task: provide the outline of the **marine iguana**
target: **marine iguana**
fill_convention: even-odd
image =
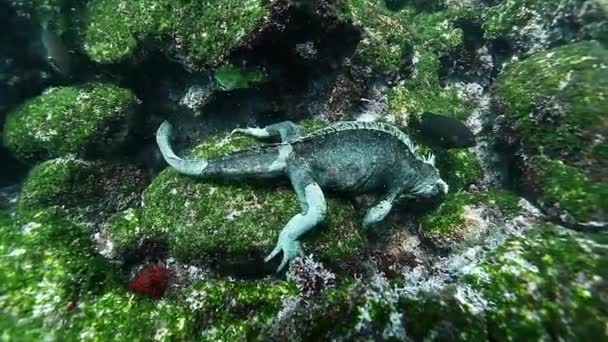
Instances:
[[[408,136],[390,124],[374,122],[339,122],[306,135],[300,135],[299,127],[288,121],[261,128],[237,128],[230,134],[239,133],[261,138],[280,137],[281,143],[264,144],[211,159],[182,159],[173,152],[170,143],[172,125],[166,121],[158,129],[156,138],[162,154],[168,164],[182,174],[204,178],[227,179],[266,179],[286,176],[291,182],[301,206],[301,212],[292,217],[280,233],[276,246],[265,259],[265,263],[283,251],[283,258],[277,270],[279,272],[296,257],[303,254],[300,237],[323,221],[326,215],[327,207],[323,190],[360,194],[377,194],[378,202],[368,209],[363,220],[363,227],[368,227],[382,220],[389,212],[395,202],[403,198],[432,197],[447,194],[448,186],[440,177],[432,156],[421,156]]]

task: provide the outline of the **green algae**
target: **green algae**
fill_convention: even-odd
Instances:
[[[70,340],[95,341],[147,341],[151,340],[160,341],[191,340],[195,334],[194,320],[190,312],[184,306],[169,300],[164,299],[155,301],[144,299],[139,299],[134,295],[120,289],[113,289],[101,295],[82,302],[75,313],[69,319],[69,324],[64,328],[59,330],[58,335],[61,339]]]
[[[85,209],[91,211],[103,211],[107,214],[123,210],[133,204],[143,189],[143,179],[139,171],[132,166],[116,164],[102,161],[85,161],[70,157],[50,160],[37,165],[28,174],[17,202],[17,211],[20,212],[56,206],[69,210],[74,209],[78,212]]]
[[[259,0],[233,1],[213,0],[202,3],[191,1],[146,0],[142,1],[110,0],[101,0],[90,3],[88,23],[85,34],[85,50],[93,60],[102,63],[114,63],[136,58],[141,54],[144,45],[151,44],[167,52],[177,51],[179,56],[189,64],[213,65],[218,64],[225,55],[244,42],[262,24],[264,16],[268,14],[271,3]]]
[[[351,22],[362,31],[362,37],[352,59],[364,65],[369,65],[377,71],[395,75],[403,66],[403,61],[407,53],[413,50],[428,50],[440,55],[449,52],[462,43],[462,30],[454,27],[453,22],[458,16],[457,11],[444,11],[429,13],[418,13],[407,7],[397,12],[390,11],[379,0],[350,0],[342,2],[338,9],[338,15],[342,18]]]
[[[438,293],[427,293],[415,298],[402,297],[400,306],[406,316],[406,329],[415,340],[442,339],[470,341],[535,339],[545,340],[557,337],[578,340],[591,340],[605,337],[605,324],[608,314],[605,297],[606,281],[604,275],[608,269],[606,254],[606,239],[600,234],[581,234],[544,224],[532,228],[523,236],[510,238],[478,265],[468,269],[461,280]]]
[[[481,180],[483,176],[483,169],[478,159],[472,152],[462,149],[451,149],[436,154],[437,161],[436,163],[442,179],[448,184],[451,192],[456,192],[461,190],[465,187]]]
[[[488,329],[489,336],[514,339],[525,338],[544,339],[553,336],[569,337],[580,339],[595,339],[605,335],[605,324],[608,314],[606,299],[601,297],[601,293],[606,287],[605,275],[608,270],[608,264],[606,256],[606,245],[601,243],[598,235],[578,234],[561,230],[557,230],[550,226],[542,226],[534,230],[523,239],[512,239],[499,249],[481,265],[476,275],[469,276],[465,281],[491,301],[493,308],[486,312],[486,318],[489,322]]]
[[[482,10],[483,26],[486,38],[493,39],[500,37],[516,36],[521,34],[530,35],[536,34],[540,37],[529,37],[536,40],[540,38],[551,39],[548,34],[557,22],[556,18],[573,21],[578,29],[575,37],[579,39],[605,39],[605,35],[608,31],[608,25],[605,21],[606,15],[606,10],[603,6],[601,0],[584,1],[580,0],[505,0]],[[543,29],[546,33],[540,32]]]
[[[214,71],[214,78],[222,90],[227,91],[244,88],[248,88],[257,83],[263,82],[265,79],[265,74],[263,70],[251,68],[240,68],[237,66],[231,64],[227,64]]]
[[[538,189],[546,204],[553,205],[558,204],[560,208],[564,210],[574,217],[577,221],[586,222],[594,220],[605,221],[608,210],[608,182],[591,180],[577,168],[566,165],[561,161],[540,157],[536,157],[531,160],[532,167],[538,179]]]
[[[606,130],[608,126],[605,115],[608,104],[608,69],[602,66],[608,63],[608,51],[598,43],[590,41],[566,45],[544,52],[536,54],[523,61],[511,65],[505,69],[498,79],[496,85],[496,92],[504,106],[505,114],[521,138],[524,145],[529,150],[546,154],[550,158],[569,159],[573,161],[582,160],[589,156],[594,135]]]
[[[297,291],[293,284],[281,281],[263,280],[210,280],[198,282],[186,289],[181,299],[201,324],[202,336],[204,341],[231,340],[248,340],[258,338],[261,331],[275,316],[281,308],[283,298],[290,295],[294,295]]]
[[[9,113],[4,127],[3,138],[4,145],[19,159],[30,162],[76,153],[85,154],[94,151],[102,151],[110,149],[122,143],[129,128],[138,100],[130,91],[113,85],[95,83],[71,87],[56,87],[47,89],[42,95],[27,101],[17,109]]]
[[[439,81],[439,61],[437,55],[429,51],[422,50],[416,53],[419,53],[418,60],[415,66],[416,70],[411,79],[404,81],[401,85],[391,88],[388,95],[389,105],[389,111],[398,117],[399,121],[407,125],[410,120],[420,120],[421,115],[425,112],[440,113],[450,115],[460,119],[466,119],[470,114],[470,110],[460,98],[455,88],[441,88]]]
[[[113,275],[115,271],[112,266],[94,251],[87,228],[65,219],[66,213],[59,208],[40,211],[33,211],[22,214],[11,223],[0,225],[0,265],[2,269],[0,276],[0,326],[5,336],[11,337],[29,336],[33,338],[51,335],[73,305],[83,298],[95,293],[102,292],[105,286],[115,282]]]
[[[503,219],[507,219],[516,215],[520,211],[519,202],[519,197],[507,191],[496,189],[490,191],[473,193],[465,192],[460,192],[450,193],[442,204],[436,209],[422,217],[421,222],[421,232],[424,237],[438,247],[450,249],[466,239],[466,235],[472,230],[477,229],[475,220],[467,215],[468,208],[480,206],[489,207],[497,207],[503,215]]]
[[[590,41],[569,44],[541,53],[536,54],[521,62],[509,66],[497,80],[496,91],[503,106],[505,115],[527,153],[533,157],[527,168],[536,189],[543,197],[541,201],[552,205],[556,204],[569,213],[578,221],[605,220],[606,204],[604,200],[606,192],[605,183],[588,178],[600,172],[603,162],[596,158],[599,145],[594,142],[608,128],[605,114],[608,107],[608,96],[605,90],[608,86],[608,70],[602,66],[608,63],[608,51],[597,42]]]

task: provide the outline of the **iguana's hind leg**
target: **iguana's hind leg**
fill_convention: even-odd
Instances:
[[[244,128],[238,128],[233,130],[230,134],[240,133],[253,136],[257,138],[270,138],[279,136],[282,142],[292,139],[300,135],[300,131],[299,127],[290,121],[285,121],[279,123],[267,126],[263,128],[252,127]]]
[[[281,232],[276,246],[272,252],[265,258],[266,262],[275,257],[279,252],[283,251],[283,258],[276,272],[282,271],[294,258],[303,255],[300,239],[304,234],[312,229],[324,220],[327,210],[326,202],[322,191],[320,187],[313,179],[310,174],[309,170],[302,165],[288,167],[288,175],[300,202],[301,206],[302,212],[292,217]]]

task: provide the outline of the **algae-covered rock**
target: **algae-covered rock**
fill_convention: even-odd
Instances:
[[[72,153],[85,154],[109,151],[123,143],[127,136],[138,100],[129,90],[108,84],[87,84],[73,87],[55,87],[47,89],[43,94],[26,102],[8,115],[4,128],[3,139],[4,145],[20,159],[31,162],[61,156]]]
[[[215,0],[203,2],[193,1],[148,0],[140,1],[116,0],[99,0],[90,2],[88,24],[85,31],[84,46],[87,53],[94,61],[102,63],[114,63],[134,58],[143,51],[145,45],[155,45],[166,52],[174,54],[188,65],[216,65],[230,52],[249,41],[261,27],[275,1],[251,0],[242,1],[230,0]]]
[[[300,210],[297,198],[286,181],[279,186],[275,183],[250,184],[245,182],[219,183],[181,175],[169,168],[155,178],[144,194],[144,204],[142,214],[143,234],[149,237],[165,238],[170,242],[172,253],[180,259],[194,259],[205,257],[232,260],[250,256],[262,263],[261,257],[271,251],[282,228]],[[365,251],[364,237],[358,223],[359,219],[350,205],[330,197],[328,201],[328,214],[325,223],[303,241],[306,253],[313,253],[321,260],[334,263],[344,260],[358,259]],[[192,152],[191,156],[213,157],[255,145],[256,141],[251,137],[220,134],[208,138]],[[316,124],[306,123],[304,129]]]
[[[397,12],[393,12],[384,7],[384,1],[374,0],[348,0],[341,3],[338,7],[338,13],[340,17],[351,22],[361,30],[361,39],[353,57],[354,61],[371,67],[377,71],[392,74],[404,68],[406,57],[412,48],[429,50],[438,54],[444,54],[462,43],[462,30],[455,27],[453,22],[462,14],[457,11],[442,11],[431,13],[417,13],[409,7]]]
[[[463,279],[439,295],[430,294],[421,299],[403,298],[402,303],[405,314],[416,319],[407,320],[407,330],[415,339],[436,338],[448,338],[452,340],[512,340],[527,339],[542,340],[556,337],[579,340],[601,340],[606,338],[605,322],[608,318],[608,307],[605,294],[607,284],[605,277],[608,267],[606,238],[602,235],[576,233],[549,225],[539,225],[523,236],[511,238],[480,264],[467,270]]]
[[[259,338],[260,332],[275,316],[281,308],[283,298],[289,295],[294,295],[296,291],[294,285],[281,281],[259,280],[206,280],[195,283],[185,290],[181,299],[200,323],[201,335],[204,341],[233,340],[247,340]]]
[[[483,10],[483,27],[486,37],[491,39],[502,38],[508,39],[511,44],[525,52],[530,51],[534,52],[559,42],[584,39],[606,39],[608,31],[608,8],[603,0],[504,0]]]
[[[407,330],[414,339],[434,338],[456,340],[480,340],[495,339],[516,340],[522,338],[545,339],[554,336],[588,339],[605,337],[605,330],[601,328],[606,318],[605,302],[601,303],[605,280],[601,276],[606,270],[604,245],[606,241],[599,235],[585,235],[566,231],[550,226],[537,226],[524,236],[512,238],[480,264],[466,270],[465,276],[462,280],[439,293],[427,293],[417,298],[402,298],[401,304],[405,314],[418,319],[407,320]]]
[[[145,185],[145,178],[140,170],[131,165],[101,161],[86,161],[70,157],[63,157],[43,162],[32,169],[25,181],[17,203],[17,209],[20,213],[34,209],[57,206],[67,209],[74,208],[92,210],[97,217],[102,212],[108,214],[126,209],[136,203]]]
[[[214,71],[214,78],[222,90],[227,91],[244,88],[247,88],[254,84],[262,82],[265,78],[265,74],[263,70],[252,68],[240,68],[237,66],[231,64],[227,64]]]
[[[606,113],[608,109],[608,69],[604,67],[608,62],[608,50],[596,42],[590,41],[566,45],[534,55],[505,69],[497,81],[496,94],[504,112],[506,131],[515,136],[528,158],[520,163],[527,183],[536,183],[541,196],[548,194],[547,203],[558,204],[578,221],[605,221],[605,204],[598,201],[606,191],[603,176],[607,160],[600,155],[605,145],[605,134],[608,128]],[[539,158],[529,158],[538,154]]]
[[[453,250],[458,248],[465,244],[472,244],[480,241],[507,220],[517,215],[520,210],[519,197],[507,191],[501,190],[492,190],[490,191],[472,193],[466,192],[460,192],[450,193],[443,203],[435,210],[425,215],[421,221],[420,234],[434,246],[442,249]]]
[[[513,64],[506,68],[497,80],[496,93],[504,109],[505,115],[522,141],[525,148],[537,152],[542,152],[552,158],[565,158],[574,162],[592,158],[593,149],[596,144],[606,144],[601,140],[595,139],[596,135],[603,135],[608,128],[606,113],[608,106],[608,96],[606,92],[608,85],[608,69],[602,65],[608,64],[608,50],[598,43],[590,41],[566,45],[544,52],[536,54],[521,62]]]
[[[595,220],[597,225],[607,222],[608,206],[608,181],[593,181],[576,167],[569,166],[560,161],[538,156],[532,158],[529,162],[528,177],[524,181],[527,186],[541,196],[540,200],[548,211],[556,215],[560,215],[564,213],[568,215],[567,221],[589,222]]]
[[[389,110],[395,117],[396,121],[404,125],[408,125],[413,120],[419,121],[423,113],[427,112],[450,115],[460,119],[465,119],[470,115],[470,111],[460,97],[456,88],[441,88],[439,81],[439,59],[436,54],[427,50],[421,50],[415,52],[414,72],[410,78],[401,84],[391,88],[388,94]]]
[[[15,218],[10,222],[3,220],[0,225],[0,301],[0,328],[3,332],[3,337],[19,339],[38,339],[51,336],[62,320],[79,302],[82,298],[101,292],[106,285],[114,282],[114,268],[94,251],[87,227],[76,224],[65,219],[67,215],[63,210],[56,208],[50,210],[32,211]]]
[[[174,301],[166,300],[151,301],[139,298],[121,289],[114,289],[105,293],[82,302],[71,316],[65,327],[58,327],[58,336],[64,340],[99,341],[134,341],[149,340],[162,341],[191,340],[195,335],[194,321],[191,312],[184,306]]]
[[[483,169],[479,160],[472,152],[462,149],[451,149],[436,154],[437,162],[437,167],[440,172],[441,177],[449,186],[450,192],[457,192],[470,185],[480,181],[483,177]]]

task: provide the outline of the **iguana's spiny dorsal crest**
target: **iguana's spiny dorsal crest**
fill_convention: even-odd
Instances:
[[[282,144],[292,144],[312,139],[324,135],[342,131],[353,130],[366,130],[384,132],[394,137],[403,143],[408,150],[419,160],[434,166],[435,164],[435,158],[433,154],[425,156],[420,153],[418,148],[408,136],[395,126],[382,122],[354,121],[345,121],[332,124],[309,133],[283,142]]]
[[[301,212],[293,217],[282,230],[275,248],[265,260],[271,259],[282,251],[283,258],[278,270],[282,269],[297,256],[303,253],[299,238],[323,221],[328,210],[323,190],[337,191],[356,194],[368,193],[379,195],[378,202],[367,210],[363,220],[363,226],[367,227],[380,221],[389,213],[394,203],[401,198],[432,197],[447,194],[448,185],[442,180],[433,164],[434,156],[423,157],[416,153],[417,149],[408,136],[391,124],[372,122],[346,122],[336,123],[303,136],[299,136],[299,128],[291,122],[284,122],[262,128],[240,128],[233,131],[261,138],[280,136],[282,143],[268,144],[233,152],[214,158],[183,159],[173,152],[170,142],[172,128],[168,122],[163,122],[157,133],[157,143],[166,162],[182,174],[203,178],[239,179],[288,177],[300,202]]]

